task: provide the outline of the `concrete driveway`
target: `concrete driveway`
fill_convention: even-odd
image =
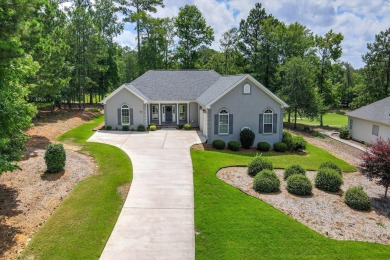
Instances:
[[[117,222],[100,258],[103,259],[195,259],[194,208],[193,173],[190,149],[192,144],[204,142],[204,138],[199,132],[170,129],[151,132],[143,132],[97,131],[88,141],[114,145],[126,152],[132,160],[133,168],[133,178],[130,190]]]

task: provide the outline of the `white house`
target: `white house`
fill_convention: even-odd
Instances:
[[[371,143],[380,137],[385,139],[390,138],[390,97],[388,97],[368,105],[355,110],[348,113],[349,120],[348,125],[351,136],[351,138],[355,140],[360,141],[367,143]]]

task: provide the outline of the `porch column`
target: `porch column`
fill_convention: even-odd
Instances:
[[[159,120],[159,124],[161,127],[161,120],[162,114],[161,110],[162,108],[160,103],[158,103],[158,111],[159,117],[158,115]]]
[[[150,125],[150,115],[149,110],[150,112],[150,106],[149,108],[150,104],[146,104],[146,110],[147,116],[146,114],[147,119],[146,117],[147,125]]]
[[[176,123],[179,124],[179,103],[175,104],[177,105],[176,112],[176,119],[177,117]]]
[[[190,104],[188,101],[187,106],[187,123],[190,123],[189,117],[190,113]]]

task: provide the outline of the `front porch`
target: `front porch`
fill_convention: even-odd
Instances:
[[[147,125],[154,124],[161,127],[176,127],[180,124],[185,124],[190,123],[194,127],[198,127],[199,117],[199,108],[198,103],[194,102],[187,102],[179,101],[175,102],[169,101],[171,102],[159,102],[146,104],[147,112]]]

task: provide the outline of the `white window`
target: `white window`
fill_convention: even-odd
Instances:
[[[353,126],[353,120],[351,119],[349,119],[349,129],[352,130]]]
[[[249,84],[245,84],[243,87],[243,93],[246,94],[250,94],[251,92],[251,86]]]
[[[159,105],[152,105],[152,120],[158,120],[159,118]]]
[[[263,113],[263,124],[264,134],[271,134],[273,131],[273,114],[272,110],[268,109]]]
[[[186,105],[182,104],[180,104],[179,107],[179,120],[185,120],[186,118]]]
[[[373,125],[372,128],[372,135],[378,136],[379,132],[379,126],[377,125]]]
[[[229,134],[229,112],[225,109],[221,109],[219,113],[219,126],[218,133],[222,135],[226,135]]]
[[[130,125],[130,111],[128,105],[122,105],[121,110],[121,121],[122,125]]]

